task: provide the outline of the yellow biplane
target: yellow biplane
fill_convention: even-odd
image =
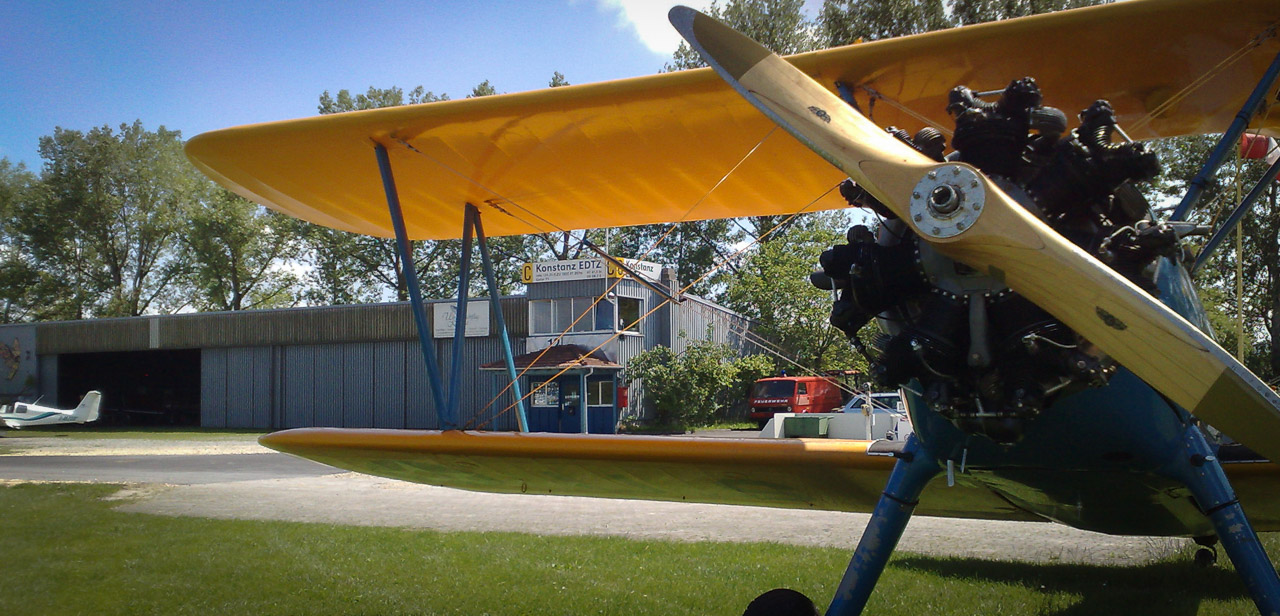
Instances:
[[[712,19],[677,6],[671,21],[712,68],[618,81],[232,128],[194,137],[186,152],[202,171],[247,198],[317,224],[399,240],[460,238],[479,241],[487,272],[486,236],[760,215],[861,206],[884,217],[877,230],[860,227],[822,256],[813,283],[839,292],[831,322],[851,335],[874,318],[886,332],[868,353],[877,380],[905,391],[916,433],[903,443],[809,440],[675,440],[662,438],[457,431],[431,349],[423,348],[443,431],[299,429],[264,436],[269,447],[360,472],[463,489],[740,504],[873,513],[827,614],[859,614],[911,514],[1057,522],[1105,533],[1193,537],[1205,547],[1197,558],[1211,561],[1220,540],[1262,614],[1280,614],[1280,582],[1254,531],[1280,529],[1280,409],[1280,399],[1212,340],[1190,283],[1184,237],[1207,231],[1184,221],[1209,176],[1243,130],[1280,133],[1275,85],[1280,69],[1280,5],[1273,0],[1138,0],[779,58]],[[1159,218],[1132,186],[1159,171],[1140,139],[1223,131],[1227,134],[1173,214]],[[771,591],[753,602],[749,614],[813,613],[808,599]],[[422,319],[421,298],[410,280],[416,315]]]

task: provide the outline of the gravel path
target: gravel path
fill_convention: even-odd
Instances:
[[[208,440],[202,439],[185,440],[167,439],[111,438],[21,437],[0,438],[0,445],[13,450],[9,455],[28,456],[35,455],[92,456],[123,455],[207,455],[230,454],[262,454],[275,452],[257,444],[256,435],[231,435]]]
[[[352,473],[335,472],[331,475],[184,485],[177,476],[174,483],[129,485],[120,495],[122,511],[165,515],[236,519],[283,520],[337,524],[385,526],[455,531],[506,531],[556,535],[601,535],[683,541],[770,541],[796,545],[853,548],[866,524],[868,515],[736,506],[613,500],[558,496],[485,494],[402,482]],[[976,557],[1035,562],[1077,562],[1101,564],[1139,564],[1172,554],[1186,546],[1186,540],[1144,537],[1116,537],[1076,530],[1055,524],[947,519],[920,516],[912,519],[900,544],[901,550],[938,556]],[[252,435],[215,441],[39,439],[14,439],[3,444],[21,448],[19,455],[196,455],[251,453],[279,455],[258,446]]]

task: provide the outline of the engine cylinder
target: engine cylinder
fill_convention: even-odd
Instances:
[[[1107,357],[1043,309],[1003,285],[937,253],[888,212],[886,223],[898,231],[876,234],[863,225],[850,228],[846,242],[823,252],[815,279],[839,291],[830,322],[853,338],[870,320],[877,319],[883,332],[868,349],[872,375],[881,386],[896,387],[918,380],[927,403],[963,430],[1002,443],[1015,443],[1038,414],[1060,395],[1105,383],[1114,368]],[[1012,81],[996,102],[985,101],[963,85],[952,91],[947,109],[955,121],[952,158],[973,164],[1022,205],[1081,248],[1097,255],[1135,283],[1150,287],[1149,271],[1154,258],[1179,254],[1176,234],[1144,218],[1149,209],[1132,184],[1155,177],[1160,164],[1142,144],[1112,142],[1117,131],[1114,112],[1106,101],[1098,101],[1080,113],[1082,125],[1069,133],[1063,112],[1041,105],[1042,95],[1033,78]],[[905,130],[891,128],[897,138],[935,160],[943,160],[947,144],[940,131],[928,127],[909,137]],[[885,213],[889,210],[849,180],[840,189],[851,205]],[[954,200],[942,192],[928,195],[927,207],[944,214]]]

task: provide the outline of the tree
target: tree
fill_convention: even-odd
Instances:
[[[851,44],[861,40],[875,40],[921,33],[963,25],[967,25],[1106,3],[1111,0],[957,0],[947,3],[942,0],[824,0],[818,20],[818,39],[826,47]]]
[[[185,212],[192,206],[197,189],[204,180],[184,159],[180,133],[162,128],[150,132],[138,121],[121,125],[118,133],[106,125],[86,132],[60,129],[40,140],[40,153],[45,162],[39,190],[29,192],[13,211],[13,236],[21,256],[38,272],[43,318],[82,318],[92,316],[137,316],[149,311],[167,312],[182,305],[173,285],[183,267],[175,250]]]
[[[959,25],[966,25],[1006,19],[1110,3],[1113,0],[955,0],[952,8],[952,12]]]
[[[486,79],[472,89],[472,93],[468,94],[467,98],[475,98],[497,94],[496,88]]]
[[[38,189],[38,179],[21,164],[14,165],[5,157],[0,162],[0,323],[14,323],[34,317],[40,310],[40,275],[31,262],[30,256],[22,250],[20,235],[14,224],[14,218],[22,203],[33,197],[33,192]]]
[[[406,100],[402,89],[394,86],[387,89],[380,89],[370,86],[366,93],[353,96],[345,89],[339,91],[335,98],[327,90],[322,93],[318,107],[319,113],[323,115],[350,111],[371,109],[449,100],[448,94],[437,95],[419,86],[411,90]]]
[[[297,302],[297,277],[282,267],[284,261],[296,252],[300,241],[295,224],[284,216],[252,203],[227,190],[210,185],[205,197],[192,208],[182,241],[190,264],[186,275],[192,291],[191,302],[197,310],[234,310],[291,306]]]
[[[814,35],[813,24],[805,18],[803,10],[804,0],[729,0],[723,7],[714,0],[705,13],[722,21],[736,30],[752,38],[776,53],[786,55],[817,49],[817,41]],[[664,71],[684,70],[706,66],[700,55],[685,42],[681,42],[670,63],[665,64]]]
[[[955,23],[948,17],[942,0],[825,0],[819,14],[819,37],[825,46],[836,46],[850,44],[860,40],[873,40],[902,36],[952,27]]]
[[[787,241],[762,244],[749,256],[736,275],[728,279],[724,302],[728,307],[754,320],[752,331],[767,340],[774,351],[811,370],[849,369],[866,362],[853,354],[844,334],[829,324],[832,298],[828,292],[817,289],[808,280],[820,253],[842,239],[849,221],[839,212],[811,215],[788,234]]]
[[[1241,361],[1265,380],[1280,376],[1280,351],[1274,342],[1280,333],[1280,211],[1277,207],[1277,186],[1273,183],[1232,234],[1197,272],[1195,277],[1217,338],[1226,349],[1234,354],[1243,346]],[[1177,203],[1219,139],[1220,135],[1196,135],[1156,141],[1152,144],[1164,166],[1164,173],[1147,190],[1148,198],[1156,203],[1171,204]],[[1267,165],[1258,161],[1229,159],[1206,186],[1197,206],[1191,210],[1188,220],[1216,227],[1260,177]],[[1238,239],[1242,250],[1237,250],[1237,233],[1242,233]]]
[[[740,385],[744,375],[754,381],[761,372],[762,361],[759,356],[738,357],[729,346],[709,340],[698,340],[689,343],[682,354],[677,354],[668,346],[658,346],[638,354],[629,361],[623,379],[629,385],[638,380],[642,381],[645,401],[655,412],[654,423],[660,427],[683,428],[709,425],[718,419],[725,419],[725,411],[739,398],[745,396],[745,389],[734,385]]]

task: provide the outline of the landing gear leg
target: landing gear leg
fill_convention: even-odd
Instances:
[[[1218,461],[1198,428],[1190,425],[1183,436],[1184,453],[1169,467],[1170,474],[1186,483],[1202,509],[1209,518],[1226,552],[1245,584],[1261,614],[1280,614],[1280,579],[1247,519]]]
[[[933,457],[914,435],[910,435],[889,479],[886,488],[879,501],[853,555],[847,570],[827,611],[826,616],[856,616],[861,614],[874,587],[909,520],[920,494],[929,481],[941,471]]]

